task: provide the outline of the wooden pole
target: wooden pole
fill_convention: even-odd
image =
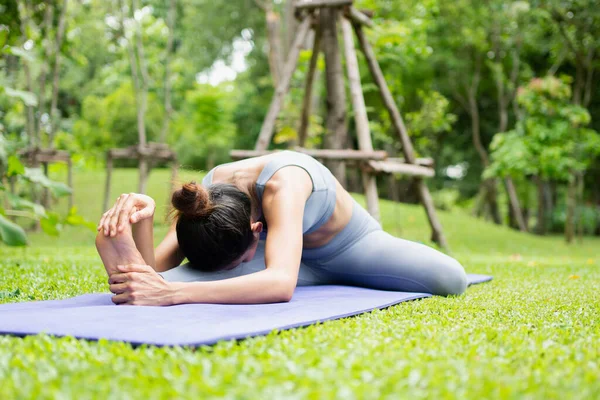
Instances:
[[[384,151],[376,151],[366,152],[358,150],[344,149],[340,150],[326,149],[308,149],[296,147],[293,150],[297,152],[303,153],[319,159],[345,161],[365,161],[370,160],[381,161],[387,159],[387,153]],[[237,160],[246,158],[257,157],[275,153],[281,150],[265,150],[261,151],[251,150],[230,150],[230,157]]]
[[[342,33],[344,40],[344,47],[347,71],[350,86],[351,100],[354,112],[355,123],[358,139],[359,148],[363,151],[373,151],[373,147],[370,132],[367,113],[362,90],[357,57],[354,45],[353,35],[351,23],[343,16],[341,20]],[[363,169],[361,173],[367,201],[367,208],[369,212],[375,219],[379,221],[380,217],[376,179],[375,175],[371,174]]]
[[[354,29],[358,38],[361,48],[365,56],[372,76],[379,89],[383,102],[388,111],[393,125],[401,141],[404,156],[408,163],[412,164],[416,164],[416,159],[412,145],[405,126],[388,87],[383,74],[372,49],[360,25],[354,25]],[[440,247],[447,251],[449,250],[447,242],[443,233],[442,227],[437,215],[428,187],[421,177],[416,180],[421,200],[426,211],[432,231],[432,240],[438,243]]]
[[[146,155],[140,154],[138,159],[139,163],[139,173],[138,192],[142,194],[146,193],[148,177],[150,171],[149,160]]]
[[[312,96],[313,83],[320,51],[321,39],[321,32],[320,23],[315,30],[314,40],[312,53],[305,83],[304,94],[301,118],[298,134],[298,140],[299,146],[303,147],[306,141],[308,130],[309,120],[311,112]]]
[[[277,87],[272,101],[262,126],[257,142],[255,146],[255,150],[263,150],[267,149],[271,140],[276,119],[281,108],[285,94],[288,92],[291,79],[297,63],[300,51],[311,24],[311,17],[305,17],[299,27],[298,32],[285,64],[281,79]]]
[[[369,27],[373,27],[373,22],[370,17],[366,15],[362,12],[351,6],[346,12],[346,16],[350,18],[351,19],[353,23],[365,25]]]
[[[306,9],[322,8],[324,7],[328,8],[333,7],[339,7],[344,6],[351,5],[353,0],[299,0],[295,6],[297,10]]]
[[[42,198],[41,202],[44,208],[48,209],[50,206],[50,193],[48,188],[44,188],[42,191]],[[49,178],[49,163],[44,161],[43,160],[41,164],[42,166],[44,175]]]
[[[325,70],[327,95],[326,99],[327,111],[325,144],[327,148],[334,149],[342,149],[347,147],[348,137],[347,131],[348,127],[346,113],[346,97],[341,52],[339,48],[337,26],[337,16],[340,11],[333,8],[322,8],[319,13],[319,23],[322,27],[322,33],[323,47],[325,58]],[[329,162],[326,165],[341,184],[346,188],[346,166],[344,162]]]
[[[169,195],[167,199],[167,210],[171,209],[170,208],[171,202],[171,197],[176,188],[178,173],[178,166],[177,161],[176,159],[172,161],[171,166],[171,179],[169,187]]]
[[[107,172],[105,184],[105,194],[103,204],[102,213],[108,210],[110,195],[111,181],[113,166],[113,161],[111,152],[110,151],[107,153],[106,168]]]

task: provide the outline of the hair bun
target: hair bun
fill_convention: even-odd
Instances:
[[[211,204],[208,191],[202,186],[193,181],[183,185],[181,189],[175,191],[172,196],[172,203],[174,207],[180,214],[189,218],[195,218],[205,216],[213,209],[212,204]]]

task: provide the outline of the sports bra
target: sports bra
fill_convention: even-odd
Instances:
[[[314,158],[302,153],[286,150],[274,154],[264,167],[257,179],[256,184],[256,190],[259,201],[261,205],[265,186],[271,177],[280,169],[287,166],[297,166],[303,168],[309,175],[313,184],[312,192],[305,204],[303,219],[303,234],[309,234],[317,230],[328,221],[334,211],[336,203],[336,181],[334,177],[328,169]],[[219,166],[217,166],[208,172],[201,183],[206,187],[212,184],[214,172]],[[222,164],[227,165],[232,163]]]

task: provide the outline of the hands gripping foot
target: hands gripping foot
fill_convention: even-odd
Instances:
[[[132,230],[132,225],[146,219],[153,217],[155,209],[155,201],[150,197],[145,195],[133,193],[120,195],[114,206],[104,213],[97,227],[98,233],[96,239],[96,246],[109,277],[117,272],[117,265],[132,264],[146,264],[134,241]]]

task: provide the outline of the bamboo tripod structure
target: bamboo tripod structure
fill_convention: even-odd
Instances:
[[[154,162],[169,162],[171,165],[171,180],[169,184],[169,195],[173,192],[174,188],[173,186],[177,176],[177,170],[178,168],[176,155],[166,144],[149,142],[144,146],[135,145],[125,148],[117,148],[109,149],[106,154],[106,177],[102,212],[106,211],[110,204],[113,163],[114,160],[122,159],[129,160],[137,160],[139,165],[144,168],[143,174],[148,175]],[[145,186],[140,188],[139,193],[145,193]],[[140,175],[140,183],[146,181]]]
[[[32,147],[20,151],[19,154],[29,166],[36,167],[42,166],[45,175],[48,176],[48,167],[50,163],[64,163],[67,167],[67,184],[71,189],[71,193],[69,194],[68,205],[69,209],[73,208],[74,202],[73,175],[73,167],[70,153],[66,151],[53,149],[44,149],[37,147]],[[48,207],[50,202],[48,191],[45,188],[42,200],[44,207]]]
[[[280,81],[277,87],[257,140],[254,151],[232,151],[232,157],[241,158],[266,153],[272,138],[276,120],[290,86],[290,82],[297,65],[299,55],[305,40],[310,30],[314,31],[314,44],[305,85],[302,114],[298,135],[300,146],[304,144],[307,134],[309,112],[314,78],[320,47],[322,32],[319,16],[325,8],[335,9],[334,16],[339,15],[344,45],[344,52],[358,142],[359,152],[348,150],[311,150],[313,157],[324,159],[363,160],[361,166],[361,174],[367,202],[367,209],[372,216],[379,220],[380,216],[375,172],[408,174],[415,177],[421,202],[425,209],[432,231],[432,240],[445,250],[449,249],[429,191],[423,178],[433,176],[433,169],[426,166],[415,157],[415,153],[405,125],[393,98],[372,48],[363,31],[363,25],[372,26],[373,22],[368,16],[352,7],[353,0],[301,0],[295,4],[297,18],[300,20],[295,39],[283,68]],[[371,75],[378,88],[384,104],[389,113],[393,127],[400,139],[404,156],[402,161],[385,161],[373,156],[375,152],[372,143],[353,36],[353,31],[358,39],[360,48],[366,58]]]

